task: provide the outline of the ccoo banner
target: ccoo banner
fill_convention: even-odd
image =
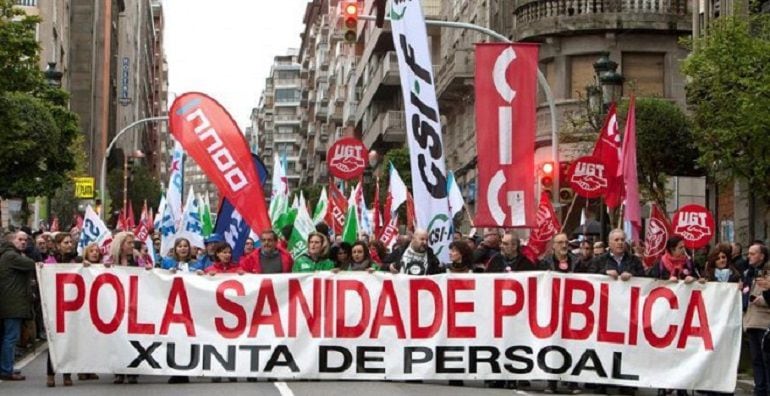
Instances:
[[[476,71],[475,76],[476,96],[477,147],[489,150],[478,157],[478,177],[479,185],[476,215],[474,221],[474,226],[507,227],[535,227],[537,204],[534,189],[535,179],[534,153],[535,149],[538,46],[530,44],[476,44]]]
[[[250,151],[246,140],[229,114],[218,102],[204,94],[195,92],[189,92],[177,97],[169,112],[170,129],[175,138],[202,169],[210,180],[214,182],[223,196],[229,200],[256,233],[271,228],[264,196],[257,173],[254,168]]]
[[[448,246],[451,241],[450,229],[452,225],[448,199],[447,179],[444,150],[442,141],[439,110],[436,95],[432,63],[428,44],[426,26],[421,4],[418,0],[391,1],[390,15],[394,45],[396,49],[399,65],[400,79],[405,106],[406,126],[410,156],[410,163],[412,175],[412,188],[417,226],[428,231],[430,245],[441,262],[449,262],[449,251]]]
[[[320,273],[313,275],[258,276],[174,274],[161,270],[63,264],[38,268],[52,363],[56,371],[164,375],[385,380],[390,379],[547,379],[644,387],[732,392],[735,386],[741,330],[739,290],[732,284],[711,283],[686,285],[640,278],[625,282],[598,275],[564,275],[551,272],[413,277],[386,274]]]

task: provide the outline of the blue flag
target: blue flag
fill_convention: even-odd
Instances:
[[[232,261],[237,262],[243,253],[244,247],[251,231],[247,223],[230,202],[225,198],[223,198],[218,213],[214,230],[215,234],[222,235],[227,243],[233,248],[233,254]],[[256,154],[252,154],[254,165],[259,176],[260,183],[263,187],[268,177],[267,169],[262,161]]]

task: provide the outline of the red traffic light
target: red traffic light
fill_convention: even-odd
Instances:
[[[358,4],[354,2],[345,5],[344,10],[345,15],[350,16],[358,16],[359,13],[358,8]]]
[[[554,167],[553,162],[544,162],[542,166],[543,173],[547,175],[552,175],[554,170]]]

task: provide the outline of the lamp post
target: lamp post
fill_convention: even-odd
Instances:
[[[594,85],[586,87],[588,94],[589,107],[590,111],[599,110],[598,113],[604,117],[611,103],[615,102],[622,97],[622,91],[624,78],[617,70],[618,64],[609,58],[609,52],[603,52],[597,61],[593,64],[596,82]],[[602,198],[600,202],[600,212],[599,216],[600,228],[600,239],[604,242],[606,233],[605,224],[605,215],[606,209]]]
[[[48,62],[46,68],[43,72],[46,82],[49,86],[54,87],[61,87],[61,81],[64,74],[60,71],[56,70],[56,62]]]
[[[128,165],[129,159],[139,158],[143,158],[145,157],[144,153],[140,150],[135,150],[132,154],[124,153],[124,166],[123,189],[123,207],[127,216],[128,200],[127,196],[128,190],[128,178],[129,180],[128,171]]]
[[[105,151],[102,161],[100,175],[100,200],[102,205],[106,205],[106,171],[107,159],[111,150],[121,136],[133,128],[148,122],[163,121],[168,121],[168,116],[159,116],[157,117],[151,117],[138,120],[128,125],[119,131],[112,140]],[[104,220],[104,214],[105,210],[101,210],[99,213],[100,217]]]

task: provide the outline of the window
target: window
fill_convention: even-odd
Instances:
[[[570,90],[567,94],[567,98],[578,98],[581,96],[586,97],[586,87],[595,84],[595,72],[592,64],[599,58],[599,54],[591,54],[589,55],[579,55],[570,57]]]
[[[281,134],[289,134],[294,133],[294,128],[290,126],[282,126],[278,127],[278,133]]]
[[[275,89],[275,103],[297,102],[301,101],[300,100],[300,91],[297,89]]]
[[[637,96],[650,96],[665,97],[664,84],[664,72],[665,68],[664,61],[665,53],[623,53],[622,58],[622,74],[624,77],[624,92],[628,93],[635,92]]]

